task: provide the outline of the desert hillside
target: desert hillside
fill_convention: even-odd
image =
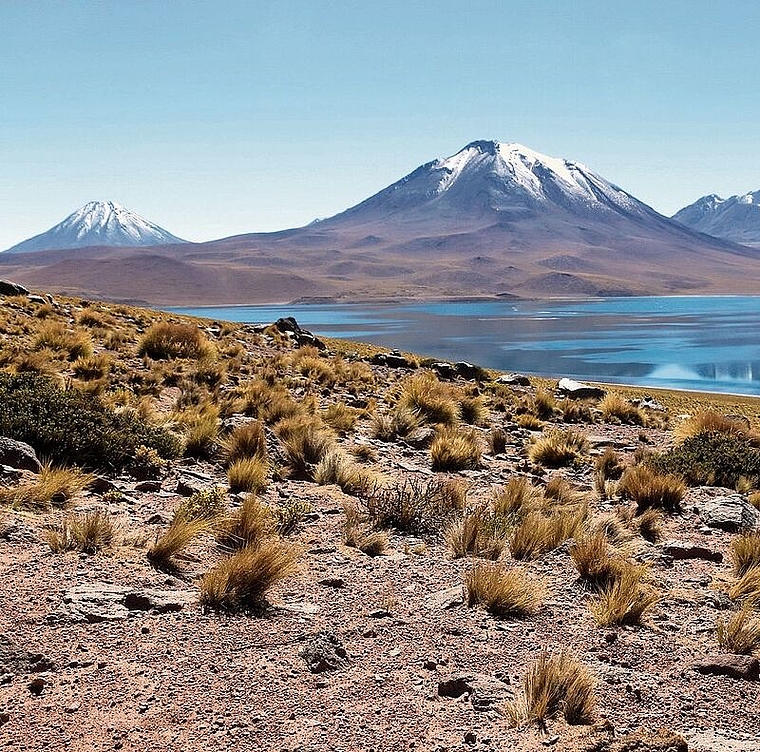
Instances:
[[[122,305],[24,292],[0,297],[0,740],[12,750],[351,750],[501,750],[750,752],[760,747],[760,667],[754,653],[760,644],[760,401],[751,398],[567,385],[335,341],[322,342],[286,319],[265,328],[193,319]]]

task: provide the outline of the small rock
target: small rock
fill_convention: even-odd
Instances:
[[[319,581],[319,584],[323,586],[337,589],[341,589],[345,587],[345,580],[340,577],[329,577],[323,579]]]
[[[479,366],[463,361],[458,361],[454,365],[457,375],[467,380],[482,381],[488,378],[487,372]]]
[[[47,684],[46,680],[40,677],[37,677],[30,682],[29,682],[27,686],[29,690],[33,695],[38,696],[42,693],[44,689]]]
[[[392,368],[414,369],[417,366],[398,351],[395,350],[388,353],[378,353],[373,356],[372,361],[373,365],[380,365]]]
[[[0,711],[0,726],[4,725],[10,721],[10,714],[4,711]]]
[[[504,374],[495,379],[495,382],[500,384],[509,385],[530,386],[530,380],[527,376],[514,373],[509,374]]]
[[[283,317],[274,322],[273,326],[283,333],[292,338],[299,347],[306,346],[312,346],[322,350],[326,349],[325,344],[311,332],[302,328],[298,323],[294,317]]]
[[[391,616],[391,612],[386,609],[377,609],[369,612],[368,615],[371,618],[386,618]]]
[[[602,399],[606,394],[605,390],[599,387],[593,386],[567,378],[561,378],[557,387],[563,396],[573,399]]]
[[[155,480],[146,480],[135,484],[134,489],[139,492],[155,492],[161,490],[161,481]]]
[[[307,641],[300,653],[311,673],[318,673],[336,670],[348,664],[348,656],[345,648],[333,632],[321,631]]]
[[[727,676],[731,678],[749,681],[757,681],[760,677],[760,663],[754,656],[726,654],[703,658],[693,663],[692,668],[703,674]]]
[[[467,731],[464,735],[463,739],[466,744],[473,745],[477,743],[477,737],[475,733],[471,731]]]
[[[179,495],[189,497],[201,491],[205,488],[205,484],[196,479],[188,476],[181,476],[178,480],[175,492]]]
[[[703,523],[709,527],[731,532],[736,532],[742,529],[760,526],[760,513],[739,494],[720,496],[706,500],[697,505],[697,511]]]
[[[423,449],[429,447],[436,435],[436,431],[431,427],[427,426],[423,426],[413,430],[403,439],[405,444],[417,449]]]
[[[461,606],[464,602],[464,596],[462,586],[455,586],[447,589],[435,592],[425,597],[424,602],[427,607],[433,609],[448,610]]]
[[[662,544],[662,550],[664,554],[677,560],[694,559],[701,559],[718,563],[723,562],[723,554],[700,545],[671,540]]]
[[[8,466],[12,468],[23,470],[29,470],[33,472],[39,472],[41,468],[41,463],[37,457],[34,449],[28,444],[24,442],[5,437],[0,437],[0,464]]]

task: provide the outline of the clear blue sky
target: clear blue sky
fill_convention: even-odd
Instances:
[[[204,240],[242,232],[283,229],[344,210],[434,157],[450,155],[472,140],[483,138],[520,142],[547,154],[577,159],[668,215],[706,193],[731,194],[760,189],[760,3],[744,1],[667,0],[635,2],[536,0],[511,2],[311,0],[60,2],[6,0],[0,3],[0,249],[46,229],[90,199],[114,199],[188,240]]]

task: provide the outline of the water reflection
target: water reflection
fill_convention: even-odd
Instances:
[[[245,306],[171,310],[214,318],[253,322],[268,322],[285,315],[294,315],[301,325],[323,335],[370,342],[452,360],[465,360],[504,370],[669,387],[760,394],[760,306],[758,297],[713,297],[631,298],[573,302],[487,301],[413,303],[402,305],[339,305]]]

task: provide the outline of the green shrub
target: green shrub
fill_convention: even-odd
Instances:
[[[70,463],[92,468],[123,469],[131,463],[138,447],[143,446],[155,449],[162,458],[171,458],[179,455],[180,445],[176,437],[164,429],[151,426],[132,412],[116,413],[97,397],[71,389],[63,389],[46,377],[30,374],[18,374],[0,373],[0,435],[29,443],[39,455],[49,458],[57,463]]]
[[[760,450],[752,447],[747,438],[732,434],[713,432],[697,434],[686,439],[680,444],[666,453],[650,459],[647,463],[658,471],[680,476],[690,485],[708,485],[735,488],[741,477],[749,480],[755,488],[760,484]]]

